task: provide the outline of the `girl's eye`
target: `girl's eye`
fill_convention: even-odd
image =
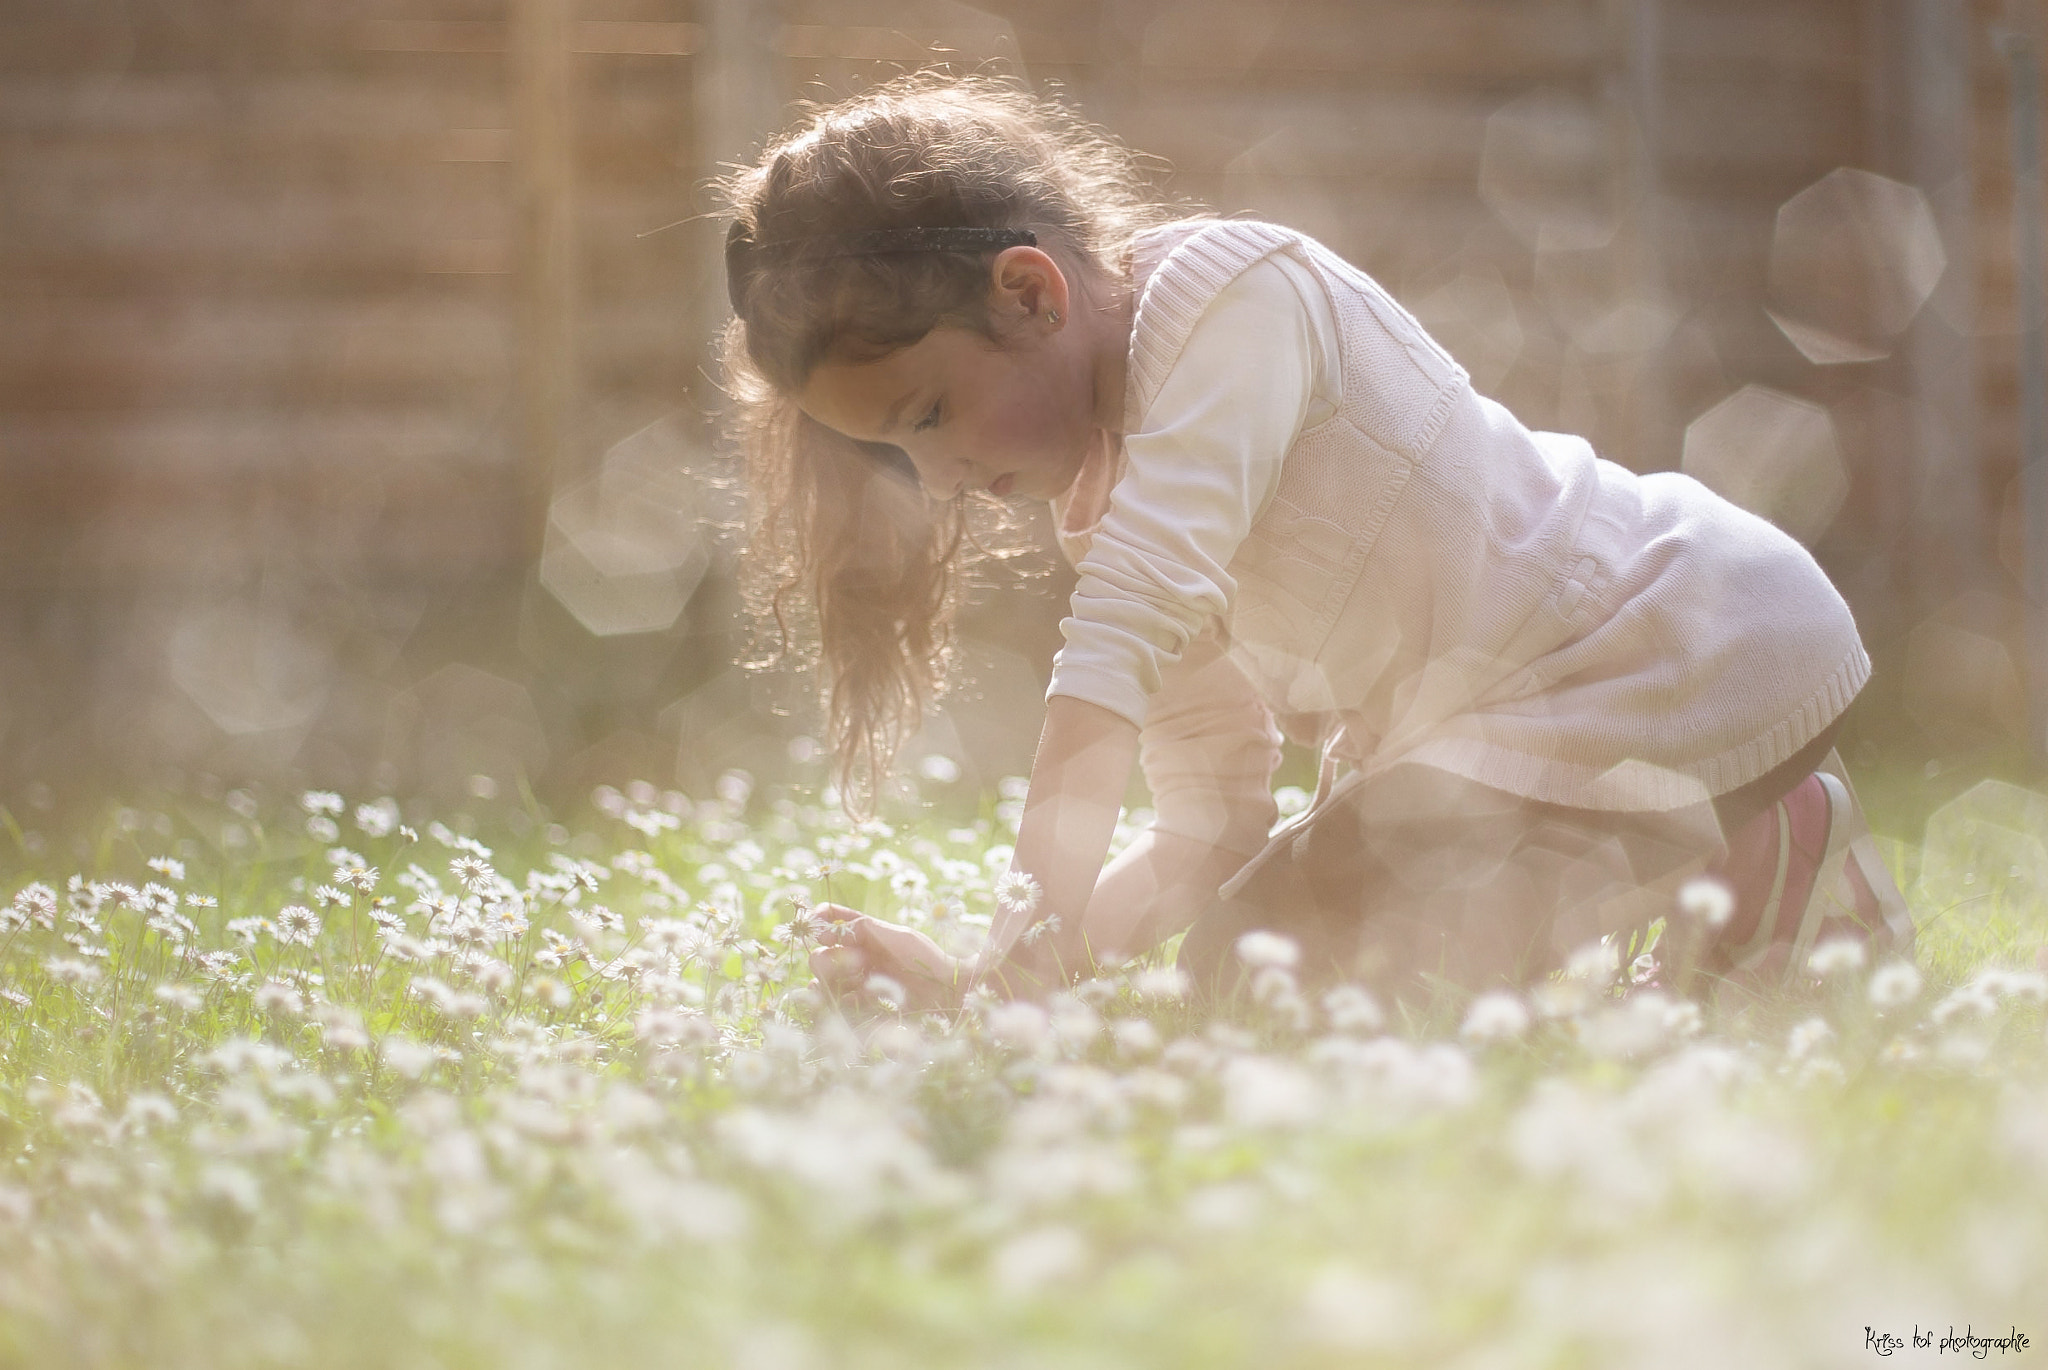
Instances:
[[[935,402],[931,409],[913,425],[912,431],[920,432],[937,426],[939,421],[940,405]]]

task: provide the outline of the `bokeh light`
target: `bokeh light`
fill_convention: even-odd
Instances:
[[[332,674],[330,659],[319,640],[276,611],[224,602],[201,607],[179,620],[170,637],[167,651],[170,679],[225,733],[235,736],[303,727],[313,721],[326,701]]]
[[[1538,90],[1499,107],[1486,121],[1477,188],[1485,204],[1529,247],[1550,250],[1591,250],[1609,244],[1619,224],[1606,188],[1607,132],[1598,107],[1588,99],[1557,90]]]
[[[1818,364],[1865,362],[1886,357],[1932,293],[1948,262],[1934,214],[1920,189],[1868,171],[1843,166],[1786,201],[1777,212],[1769,255],[1770,317],[1808,360]]]
[[[1685,431],[1682,469],[1730,500],[1769,519],[1804,542],[1812,542],[1827,530],[1847,495],[1848,482],[1831,417],[1824,407],[1762,386],[1747,385],[1694,420]]]
[[[598,474],[558,492],[550,507],[548,532],[539,568],[541,582],[588,631],[597,636],[658,632],[674,625],[703,577],[709,559],[688,459],[694,455],[669,422],[653,424],[611,448]]]
[[[1414,300],[1410,307],[1420,323],[1466,368],[1479,392],[1490,394],[1506,379],[1523,352],[1525,336],[1513,294],[1495,271],[1463,273]]]

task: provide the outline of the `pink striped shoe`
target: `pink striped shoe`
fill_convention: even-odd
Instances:
[[[1823,767],[1730,837],[1728,855],[1709,870],[1728,884],[1735,894],[1735,911],[1708,956],[1708,969],[1755,983],[1791,984],[1805,978],[1808,954],[1823,940],[1846,938],[1862,942],[1873,955],[1910,954],[1914,931],[1905,900],[1880,857],[1856,797],[1832,752]]]

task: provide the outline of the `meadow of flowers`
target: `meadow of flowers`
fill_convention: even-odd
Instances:
[[[975,814],[852,824],[815,796],[759,794],[735,772],[712,795],[600,790],[577,831],[500,806],[438,816],[326,794],[114,813],[83,856],[14,856],[0,913],[0,1364],[44,1367],[1079,1366],[1813,1367],[1873,1364],[1878,1334],[1903,1342],[1889,1360],[2039,1357],[2048,1328],[2048,1116],[2041,905],[1953,841],[1912,887],[1926,928],[1915,964],[1825,945],[1791,991],[1682,1000],[1661,988],[1655,949],[1589,947],[1546,985],[1398,1014],[1357,989],[1301,994],[1284,944],[1254,940],[1256,1001],[1221,1021],[1190,1007],[1167,957],[1129,966],[1042,1004],[975,1001],[958,1013],[900,1016],[886,980],[849,1003],[828,1000],[807,971],[826,899],[905,920],[966,951],[987,926],[1020,806],[1014,781]],[[1915,1348],[1913,1330],[1984,1342]]]

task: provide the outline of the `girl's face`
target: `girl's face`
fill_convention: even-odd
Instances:
[[[966,329],[941,326],[911,345],[869,363],[821,363],[796,399],[810,417],[856,440],[889,444],[904,450],[928,493],[943,500],[973,490],[1051,500],[1071,486],[1100,429],[1114,426],[1121,413],[1123,354],[1129,323],[1118,341],[1114,315],[1070,316],[1067,284],[1050,257],[1035,248],[1011,248],[997,258],[991,303],[994,322],[1008,340],[1003,346]]]

